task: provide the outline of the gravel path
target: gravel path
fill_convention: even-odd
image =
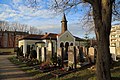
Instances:
[[[11,56],[14,56],[12,55],[0,55],[0,80],[33,80],[31,76],[26,73],[18,68],[18,67],[10,62],[7,58]]]

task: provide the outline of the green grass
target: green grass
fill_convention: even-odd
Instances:
[[[22,62],[18,60],[15,56],[7,58],[13,63],[17,65],[23,64],[22,63]]]
[[[111,70],[111,75],[113,79],[114,80],[120,80],[120,61],[118,62],[114,62],[113,64],[113,68]]]
[[[42,73],[41,73],[37,70],[35,70],[29,66],[28,66],[24,63],[21,62],[16,59],[16,57],[10,57],[9,60],[20,67],[21,69],[22,70],[30,74],[34,79],[35,80],[97,80],[96,77],[96,76],[95,72],[88,69],[84,67],[81,69],[77,70],[77,71],[63,76],[59,78],[56,78],[50,74],[48,73],[50,72]],[[119,62],[115,62],[112,64],[113,68],[112,67],[111,72],[112,80],[120,80],[120,60]]]

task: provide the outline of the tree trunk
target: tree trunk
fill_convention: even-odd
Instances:
[[[110,57],[109,42],[109,37],[111,28],[111,24],[112,10],[112,2],[109,0],[94,0],[93,5],[92,3],[93,9],[93,15],[95,26],[95,30],[97,42],[97,60],[96,64],[97,72],[97,80],[111,80],[110,67],[110,59],[109,61]]]
[[[100,37],[101,38],[97,39],[98,45],[97,51],[98,49],[97,54],[97,61],[96,65],[97,69],[97,79],[100,80],[111,80],[110,69],[110,63],[109,58],[110,58],[109,43],[109,36],[105,34],[107,33],[103,31],[105,30],[101,29],[100,34],[99,32]]]

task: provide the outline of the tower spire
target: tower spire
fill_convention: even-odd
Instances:
[[[67,29],[67,22],[66,17],[64,12],[63,15],[61,23],[62,23],[61,26],[61,33],[64,33]]]

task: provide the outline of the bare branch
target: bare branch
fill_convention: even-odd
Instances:
[[[87,2],[91,4],[92,5],[94,1],[95,0],[83,0],[83,2]]]

